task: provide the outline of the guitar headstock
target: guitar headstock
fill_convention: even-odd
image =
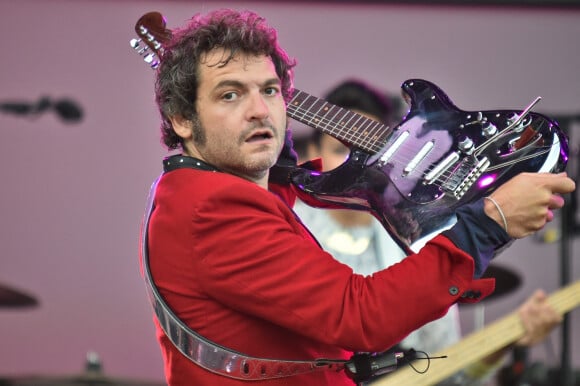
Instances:
[[[139,38],[131,39],[130,44],[140,56],[143,56],[144,61],[154,69],[158,67],[164,51],[164,46],[171,38],[171,30],[166,28],[166,21],[160,12],[149,12],[140,17],[135,25],[135,31]]]

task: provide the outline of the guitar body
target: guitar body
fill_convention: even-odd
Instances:
[[[315,99],[311,106],[300,90],[289,106],[289,115],[293,118],[322,130],[340,139],[351,147],[350,157],[341,166],[331,171],[321,173],[299,168],[292,173],[291,181],[301,191],[322,203],[331,203],[345,208],[370,211],[406,252],[417,252],[429,239],[455,223],[455,210],[460,206],[486,196],[497,187],[521,172],[558,172],[565,169],[568,151],[566,137],[555,122],[540,114],[529,112],[522,114],[509,110],[487,111],[464,111],[455,106],[440,88],[426,80],[414,79],[403,83],[402,90],[410,106],[408,114],[396,128],[366,126],[377,123],[361,122],[360,116]],[[348,122],[356,122],[350,128]]]

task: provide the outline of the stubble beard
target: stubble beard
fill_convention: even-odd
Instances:
[[[271,124],[262,122],[251,127],[241,133],[237,141],[238,150],[244,145],[247,134],[257,127],[269,126],[272,131],[274,138],[278,140],[278,148],[274,151],[270,157],[257,157],[245,156],[239,151],[229,148],[220,148],[216,147],[217,150],[209,154],[217,160],[222,160],[223,164],[216,164],[210,159],[205,159],[205,161],[217,167],[221,170],[248,179],[256,181],[261,179],[277,161],[281,150],[283,140],[280,135],[277,129]],[[207,142],[207,138],[206,131],[201,122],[198,116],[192,118],[192,140],[198,149],[206,148]],[[232,153],[236,154],[236,157],[232,157]],[[286,135],[284,130],[282,135]]]

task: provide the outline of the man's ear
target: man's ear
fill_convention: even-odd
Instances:
[[[180,116],[174,116],[169,118],[172,124],[173,129],[176,134],[180,137],[184,139],[188,139],[192,137],[192,121],[184,118]]]

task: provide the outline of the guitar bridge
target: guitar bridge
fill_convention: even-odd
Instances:
[[[488,157],[484,157],[475,163],[471,161],[475,161],[471,159],[462,162],[452,174],[450,178],[443,183],[442,188],[446,193],[450,193],[457,199],[461,199],[464,195],[478,179],[482,174],[489,167],[490,163]]]

